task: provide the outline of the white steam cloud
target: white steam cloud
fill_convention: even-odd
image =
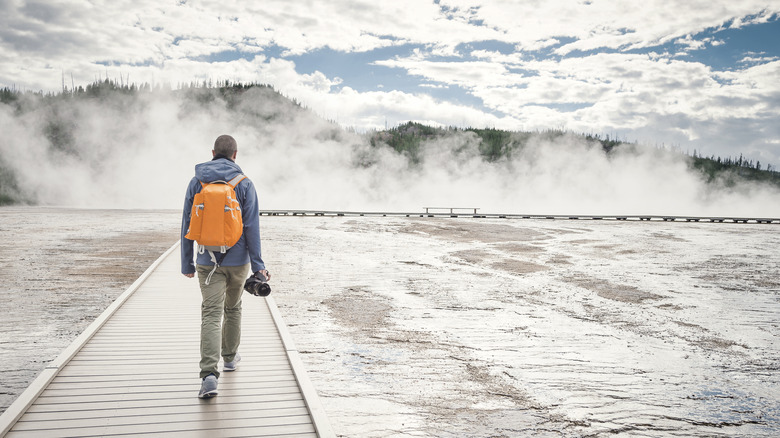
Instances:
[[[706,184],[701,177],[689,170],[680,154],[650,147],[624,146],[607,156],[598,144],[590,144],[573,135],[550,140],[538,135],[510,158],[490,163],[483,160],[478,151],[479,139],[472,133],[460,131],[423,143],[420,163],[416,166],[388,147],[372,147],[365,136],[351,133],[287,103],[269,89],[258,87],[247,90],[232,110],[219,98],[207,105],[196,104],[176,94],[146,93],[103,100],[76,99],[55,108],[72,129],[71,152],[54,151],[45,133],[49,108],[20,112],[10,105],[0,105],[0,164],[12,170],[19,186],[35,202],[47,205],[106,208],[180,209],[186,185],[193,174],[194,164],[209,160],[213,141],[219,134],[232,134],[240,144],[237,162],[257,186],[262,209],[306,209],[419,212],[424,207],[474,207],[485,213],[568,214],[653,214],[780,217],[780,190],[766,186],[746,185],[727,189],[716,184]]]

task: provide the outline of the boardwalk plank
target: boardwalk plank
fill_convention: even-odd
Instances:
[[[89,384],[72,384],[68,387],[50,388],[46,391],[46,397],[65,397],[70,399],[97,395],[117,396],[125,394],[173,393],[188,390],[192,387],[191,383],[169,384],[146,384],[146,382],[131,382],[127,381],[124,386],[99,387]],[[293,377],[285,380],[267,381],[220,382],[218,389],[222,392],[230,391],[234,393],[241,393],[255,389],[259,391],[267,389],[290,388],[297,388],[297,383]]]
[[[102,380],[86,379],[72,379],[65,381],[59,378],[56,382],[52,382],[48,387],[48,391],[56,391],[60,390],[67,391],[91,389],[96,389],[123,388],[127,387],[127,379]],[[169,378],[150,378],[142,380],[135,380],[132,386],[139,387],[155,387],[179,385],[186,385],[191,386],[192,382],[192,376],[187,377]],[[242,380],[250,382],[270,384],[285,382],[295,382],[295,378],[289,373],[284,373],[272,375],[261,374],[257,374],[253,377],[242,376]],[[220,384],[220,388],[225,387],[230,384],[225,377]]]
[[[138,356],[128,355],[124,357],[99,357],[89,356],[72,360],[67,367],[76,368],[99,368],[110,367],[111,369],[118,368],[140,366],[157,366],[163,373],[165,368],[170,368],[180,366],[186,366],[199,361],[200,357],[199,355],[190,354],[186,356],[157,357],[149,356]],[[285,355],[271,355],[263,358],[261,364],[254,365],[260,367],[273,364],[284,364],[288,362]]]
[[[51,395],[48,390],[37,399],[36,404],[55,404],[59,403],[68,404],[79,404],[100,403],[116,401],[143,401],[152,398],[159,400],[167,399],[190,398],[197,392],[199,385],[189,385],[196,390],[186,389],[179,389],[172,391],[149,389],[145,391],[135,392],[126,392],[111,394],[84,394],[75,393],[68,396]],[[283,387],[267,387],[247,388],[243,385],[239,388],[235,388],[230,391],[231,396],[274,394],[297,393],[299,390],[296,384]],[[220,392],[225,392],[224,385],[220,385]]]
[[[136,375],[140,376],[147,375],[160,375],[160,367],[152,365],[143,367],[138,366],[130,367],[101,368],[91,367],[72,367],[63,369],[61,372],[63,376],[105,376]],[[193,364],[188,364],[188,367],[174,370],[166,370],[166,374],[171,375],[178,375],[182,374],[192,376],[197,376],[199,372],[197,363]],[[268,372],[286,370],[291,371],[290,365],[283,363],[267,363],[257,368]]]
[[[35,404],[26,412],[58,412],[79,411],[115,411],[127,409],[167,407],[175,406],[179,407],[198,406],[204,402],[196,398],[197,386],[193,391],[189,392],[186,398],[155,399],[116,401],[97,403],[90,403],[74,404],[70,403],[50,404]],[[303,400],[302,395],[297,393],[286,393],[282,394],[251,395],[242,397],[223,395],[218,396],[220,405],[225,404],[244,404],[248,403],[257,404],[280,401]],[[107,416],[112,416],[113,412],[107,412]]]
[[[205,402],[183,406],[167,406],[132,408],[127,408],[115,411],[112,416],[107,417],[104,410],[95,410],[43,412],[28,412],[17,424],[27,421],[33,422],[40,421],[53,421],[75,419],[104,419],[130,417],[143,417],[151,415],[171,415],[203,413],[226,412],[239,410],[270,411],[281,409],[307,407],[302,398],[292,400],[274,401],[255,403],[249,405],[238,403],[215,403]]]
[[[55,381],[48,386],[55,387],[59,384],[66,385],[70,383],[86,382],[98,385],[102,382],[107,382],[116,384],[127,380],[127,376],[132,376],[141,377],[135,373],[129,373],[125,375],[120,374],[110,375],[91,375],[61,376]],[[266,378],[271,379],[284,377],[293,375],[289,368],[271,371],[255,369],[250,370],[243,367],[240,371],[245,377],[255,380]],[[169,372],[164,376],[160,376],[159,373],[151,373],[142,378],[146,381],[162,380],[167,382],[178,381],[185,381],[192,384],[192,376],[191,372],[179,372],[177,373]]]

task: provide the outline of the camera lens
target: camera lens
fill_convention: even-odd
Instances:
[[[271,291],[270,287],[264,280],[253,275],[246,280],[244,287],[245,290],[252,295],[264,297],[269,295]]]

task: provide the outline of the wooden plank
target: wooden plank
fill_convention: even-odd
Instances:
[[[104,357],[75,358],[66,366],[74,368],[80,367],[87,368],[100,368],[109,367],[113,369],[131,366],[157,366],[163,373],[166,368],[177,368],[181,366],[191,365],[193,362],[198,363],[200,356],[191,354],[186,356],[172,356],[168,359],[163,357],[140,357],[129,355],[123,358]],[[254,366],[261,366],[269,364],[284,364],[288,362],[287,357],[283,356],[267,356],[262,359],[262,363]]]
[[[110,368],[67,367],[59,372],[64,376],[99,376],[144,375],[160,375],[160,368],[153,366],[137,367],[120,367]],[[169,375],[185,375],[194,376],[198,375],[199,371],[197,363],[188,364],[188,368],[184,368],[165,371]],[[291,370],[290,363],[267,363],[262,366],[258,366],[257,369],[269,371]]]
[[[103,356],[120,355],[136,353],[147,353],[176,355],[190,352],[194,349],[193,346],[174,346],[160,345],[138,346],[129,346],[123,347],[115,345],[104,344],[102,345],[91,345],[81,350],[80,354],[84,356],[92,355],[95,356]],[[247,343],[252,346],[251,350],[252,354],[263,357],[269,355],[285,354],[285,350],[283,346],[279,344],[272,345],[262,344],[255,345]]]
[[[62,412],[85,411],[110,411],[106,415],[111,416],[115,411],[127,409],[148,408],[198,406],[204,402],[196,397],[198,387],[194,385],[194,391],[189,392],[185,398],[158,399],[152,398],[137,400],[113,401],[109,402],[86,404],[61,403],[57,404],[33,404],[27,412]],[[281,394],[275,394],[232,396],[220,394],[218,404],[223,405],[259,404],[280,401],[303,400],[301,393],[285,393]]]
[[[134,374],[143,375],[163,375],[169,372],[175,374],[185,371],[189,371],[191,376],[196,376],[199,374],[198,361],[197,357],[188,362],[163,363],[151,362],[130,361],[123,363],[121,361],[104,366],[100,364],[88,363],[70,365],[61,371],[65,376],[76,375],[130,375]],[[290,365],[288,361],[281,359],[269,359],[261,363],[254,366],[260,370],[273,370],[290,369]],[[169,371],[169,367],[176,367],[176,369]]]
[[[128,380],[93,381],[95,380],[81,381],[72,381],[64,382],[57,379],[48,386],[48,391],[56,391],[60,390],[69,391],[80,391],[94,389],[127,388]],[[188,378],[160,378],[140,380],[134,380],[134,386],[141,387],[153,387],[183,385],[192,385],[192,376]],[[243,381],[271,384],[283,382],[295,382],[294,375],[285,373],[284,375],[261,376],[248,379]]]
[[[178,400],[186,398],[195,398],[200,385],[192,385],[190,390],[182,389],[168,392],[160,391],[149,391],[145,393],[128,393],[88,395],[52,396],[43,393],[33,405],[76,405],[84,407],[99,407],[104,403],[120,403],[145,402],[151,399],[163,401],[168,400]],[[224,389],[220,389],[220,400],[231,397],[235,398],[291,394],[296,394],[300,392],[296,384],[292,386],[275,388],[263,388],[235,389],[228,394]]]
[[[197,346],[199,342],[199,336],[194,337],[189,333],[170,333],[169,336],[178,336],[176,343],[168,340],[150,336],[145,336],[141,334],[123,333],[108,333],[96,340],[94,345],[103,345],[120,342],[137,342],[143,345],[148,345],[152,346],[157,345],[192,345]],[[246,342],[242,341],[242,346],[248,344],[264,345],[271,343],[277,343],[278,336],[266,334],[257,334],[256,338]]]
[[[97,387],[87,384],[71,385],[59,388],[48,388],[45,393],[46,397],[64,397],[71,399],[79,400],[86,396],[125,396],[129,394],[144,394],[144,395],[166,393],[179,393],[183,391],[190,393],[191,383],[169,384],[147,384],[127,381],[125,386]],[[265,390],[284,388],[297,388],[297,381],[291,376],[286,380],[262,381],[242,381],[238,383],[228,381],[220,382],[219,387],[220,392],[230,391],[238,394],[251,391],[255,388],[259,393]]]
[[[161,361],[162,364],[168,363],[172,365],[178,363],[186,363],[191,364],[193,361],[197,363],[200,359],[200,355],[192,349],[187,349],[173,350],[163,349],[153,350],[133,349],[124,351],[108,351],[100,352],[90,351],[80,355],[78,361],[71,361],[77,365],[92,363],[99,366],[110,362],[125,361],[124,363],[131,361],[156,362]],[[282,359],[286,359],[286,352],[281,348],[274,348],[273,350],[269,349],[263,350],[261,355],[252,358],[259,363]],[[181,361],[165,361],[164,357],[178,357]],[[137,357],[148,353],[150,357]],[[258,349],[252,349],[252,353],[257,353]],[[159,357],[164,359],[155,359],[155,357]]]
[[[83,382],[94,384],[99,384],[102,382],[123,382],[127,380],[128,376],[140,377],[134,373],[130,373],[125,375],[109,375],[65,376],[57,376],[56,381],[53,381],[49,386],[61,384],[68,384],[72,382],[78,383]],[[245,369],[243,368],[239,371],[247,378],[256,379],[265,377],[272,378],[280,378],[283,376],[292,376],[291,368],[276,370]],[[157,373],[153,373],[143,377],[144,381],[159,379],[163,379],[166,381],[176,381],[180,380],[192,383],[192,374],[189,372],[178,372],[174,374],[168,372],[164,377]]]
[[[188,414],[208,412],[229,412],[243,409],[268,411],[278,409],[296,408],[300,407],[305,408],[306,406],[302,398],[291,400],[271,401],[249,405],[244,405],[221,403],[209,403],[203,402],[185,406],[167,406],[132,408],[127,408],[114,411],[112,416],[108,417],[103,410],[59,411],[27,412],[17,424],[26,421],[51,421],[75,419],[104,419],[118,417],[140,417],[152,415],[171,415]]]
[[[113,325],[105,327],[103,331],[100,332],[101,336],[108,336],[118,334],[136,334],[142,336],[146,336],[160,338],[166,337],[172,334],[181,334],[186,336],[188,334],[199,334],[200,324],[192,320],[183,320],[179,321],[168,321],[165,332],[161,333],[160,329],[152,327],[155,323],[140,321],[136,322],[137,326],[127,325]],[[266,336],[278,339],[275,327],[265,324],[258,324],[250,322],[243,322],[243,326],[246,331],[259,336],[266,335]],[[201,315],[193,315],[190,317],[199,319]],[[140,324],[149,325],[150,327],[142,327]]]

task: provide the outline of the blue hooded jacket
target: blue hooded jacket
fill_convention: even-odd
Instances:
[[[257,195],[254,184],[246,177],[235,188],[236,197],[241,206],[243,226],[243,234],[236,244],[229,250],[220,266],[240,266],[250,263],[252,273],[266,269],[261,254],[261,246],[259,228],[259,211]],[[211,161],[195,165],[195,175],[188,185],[183,210],[181,237],[181,273],[186,274],[195,273],[194,254],[195,256],[194,241],[185,237],[189,227],[191,210],[195,194],[199,193],[202,188],[201,182],[228,181],[243,173],[241,169],[235,162],[222,156],[217,156]],[[209,253],[197,254],[197,264],[213,266]]]

